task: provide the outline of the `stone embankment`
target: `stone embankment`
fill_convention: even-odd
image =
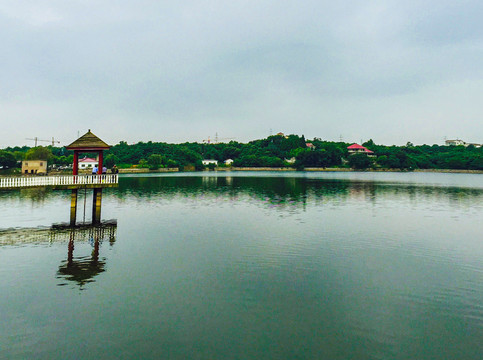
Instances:
[[[291,168],[283,168],[263,167],[219,167],[215,168],[215,171],[294,171],[297,169]],[[205,170],[208,171],[210,170]]]
[[[119,174],[126,173],[134,174],[137,173],[164,173],[173,172],[177,172],[180,170],[177,168],[162,168],[155,170],[151,170],[147,168],[127,168],[125,169],[119,169]]]
[[[283,168],[261,167],[217,167],[214,171],[298,171],[294,168]],[[343,172],[354,171],[353,169],[347,168],[305,168],[304,171],[314,171],[337,172]],[[208,171],[210,170],[205,170]]]
[[[437,173],[457,173],[476,174],[483,174],[483,171],[481,170],[468,170],[446,169],[415,169],[414,172],[418,172]]]
[[[455,173],[478,174],[483,174],[483,171],[479,170],[467,170],[445,169],[416,169],[412,170],[390,169],[375,169],[357,170],[349,168],[305,168],[304,171],[309,171],[313,172],[317,171],[324,172],[359,172],[363,171],[368,172],[412,172],[435,173]],[[281,168],[259,167],[217,167],[214,171],[296,171],[296,168]]]

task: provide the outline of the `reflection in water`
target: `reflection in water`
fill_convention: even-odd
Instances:
[[[95,238],[92,253],[90,257],[83,257],[75,259],[73,255],[74,247],[74,241],[73,239],[69,241],[68,250],[68,259],[62,263],[57,273],[57,278],[76,282],[81,288],[84,284],[95,281],[92,279],[99,274],[105,271],[105,261],[99,259],[99,240]],[[68,284],[66,283],[60,283],[60,286]]]
[[[388,199],[401,199],[422,202],[431,202],[444,200],[453,205],[473,205],[483,199],[483,188],[465,188],[448,186],[415,184],[400,184],[369,181],[362,181],[300,177],[284,177],[278,176],[270,177],[194,176],[160,177],[127,177],[121,179],[119,188],[115,192],[109,190],[111,194],[122,199],[127,199],[133,196],[147,202],[157,199],[171,200],[182,197],[215,201],[219,200],[237,202],[242,197],[271,208],[281,209],[290,208],[305,208],[308,202],[318,204],[329,198],[337,203],[348,201],[367,201],[371,203]]]
[[[105,259],[99,259],[99,249],[100,245],[103,241],[108,240],[111,246],[114,244],[117,225],[114,221],[94,226],[84,226],[70,228],[70,236],[68,246],[68,255],[67,260],[62,263],[57,273],[57,278],[75,282],[81,287],[87,283],[94,282],[93,278],[99,274],[105,271]],[[75,242],[77,233],[79,233],[79,240],[83,239],[87,236],[89,243],[93,249],[90,257],[81,257],[75,258],[74,255]],[[66,283],[60,283],[60,286],[68,284]]]
[[[100,245],[107,241],[112,247],[116,240],[117,220],[109,220],[95,225],[85,224],[72,227],[68,225],[61,224],[53,225],[48,228],[24,228],[0,230],[0,246],[22,246],[28,244],[51,244],[55,242],[64,242],[68,241],[68,251],[67,258],[59,267],[56,278],[74,282],[81,287],[87,283],[92,282],[94,277],[105,271],[105,258],[99,258]],[[75,242],[86,242],[90,244],[92,248],[91,256],[74,257]],[[67,285],[67,282],[62,282],[57,285]]]
[[[63,192],[55,191],[49,188],[33,188],[29,189],[20,189],[16,190],[0,191],[0,200],[5,198],[16,197],[23,200],[27,199],[31,200],[31,204],[37,205],[42,204],[47,200],[53,197],[59,198],[63,196]]]
[[[329,200],[334,204],[342,204],[348,201],[369,202],[374,204],[389,199],[400,199],[405,201],[433,203],[435,201],[443,201],[450,205],[473,207],[483,201],[483,190],[477,180],[474,187],[460,187],[448,184],[406,183],[367,181],[355,179],[317,178],[310,174],[305,177],[287,174],[268,176],[262,176],[255,174],[251,176],[234,176],[230,174],[190,175],[178,174],[174,176],[165,176],[121,177],[118,189],[104,189],[104,195],[128,201],[135,197],[145,204],[157,201],[169,201],[181,198],[217,202],[231,202],[236,203],[241,199],[272,209],[281,210],[306,209],[307,203],[320,204]],[[24,206],[18,204],[29,198],[36,207],[42,206],[44,202],[66,201],[68,193],[48,190],[42,191],[31,189],[19,191],[0,192],[0,200],[7,201],[8,208]],[[3,215],[8,218],[11,212],[4,211]],[[414,174],[424,179],[426,174]],[[443,173],[440,178],[446,178]]]

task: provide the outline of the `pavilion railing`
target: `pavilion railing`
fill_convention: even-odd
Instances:
[[[118,184],[118,174],[104,174],[102,175],[67,175],[45,176],[34,176],[8,177],[0,178],[0,188],[22,188],[31,187],[54,186],[84,185],[109,184]]]

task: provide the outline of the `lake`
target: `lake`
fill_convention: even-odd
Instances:
[[[0,359],[412,359],[483,359],[483,175],[416,173],[207,172],[120,176],[119,188],[104,190],[102,208],[102,227],[82,226],[74,230],[58,225],[69,221],[70,191],[26,190],[0,192]],[[92,191],[79,192],[77,222],[90,223]]]

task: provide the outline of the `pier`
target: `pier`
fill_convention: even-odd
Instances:
[[[118,186],[118,174],[102,174],[100,175],[66,175],[44,176],[34,176],[10,177],[0,178],[0,190],[6,190],[32,188],[51,188],[55,190],[70,189],[99,188],[114,187]]]
[[[117,173],[107,174],[107,170],[103,165],[103,152],[111,147],[93,134],[89,128],[88,132],[65,148],[74,152],[73,160],[72,175],[40,176],[34,176],[24,175],[20,177],[8,177],[0,178],[0,190],[9,190],[33,188],[51,188],[55,190],[71,190],[70,223],[72,227],[76,225],[78,191],[81,190],[93,189],[92,206],[92,224],[99,224],[101,220],[102,188],[118,187],[118,177]],[[93,174],[79,175],[79,155],[83,153],[97,153],[97,165],[92,169]]]

